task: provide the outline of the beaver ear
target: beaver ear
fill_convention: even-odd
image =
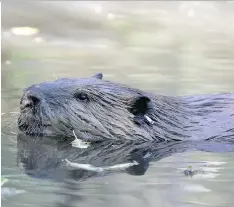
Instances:
[[[103,74],[102,73],[98,73],[93,76],[90,78],[102,79],[103,78]]]
[[[130,112],[135,115],[143,114],[143,115],[147,113],[147,112],[150,108],[150,103],[151,101],[149,97],[145,96],[138,96],[131,99],[130,104]]]
[[[147,115],[151,114],[153,108],[152,103],[149,97],[145,96],[137,96],[139,97],[135,97],[129,102],[131,103],[130,106],[129,110],[134,116],[134,122],[139,125],[145,124],[145,123],[149,125],[153,125],[154,124],[154,120],[153,120]]]

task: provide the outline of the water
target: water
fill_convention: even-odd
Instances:
[[[17,130],[16,125],[19,99],[23,89],[29,85],[47,80],[52,80],[62,77],[88,77],[98,72],[103,72],[105,79],[126,84],[156,93],[170,95],[199,94],[234,91],[234,45],[232,21],[234,4],[226,1],[222,2],[193,3],[185,2],[150,2],[146,3],[140,2],[125,3],[115,2],[72,2],[68,3],[36,2],[4,2],[2,6],[2,113],[2,149],[2,177],[9,179],[2,187],[4,194],[2,198],[2,205],[7,207],[14,206],[136,206],[218,206],[233,207],[234,179],[233,175],[234,161],[232,146],[214,145],[203,146],[211,152],[188,150],[180,152],[180,146],[170,147],[157,154],[159,158],[152,162],[143,176],[135,176],[122,172],[118,172],[100,176],[95,176],[75,183],[71,181],[59,182],[52,179],[38,178],[27,175],[18,162],[19,158],[17,146]],[[40,32],[30,36],[11,35],[10,27],[28,26],[39,28]],[[192,177],[185,176],[183,171],[191,165],[195,169],[204,169],[206,173],[199,173]]]

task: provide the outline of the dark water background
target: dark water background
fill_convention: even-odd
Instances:
[[[98,72],[103,72],[104,78],[156,93],[168,95],[198,94],[234,91],[234,35],[233,17],[234,3],[225,1],[215,2],[61,2],[44,2],[4,1],[2,5],[2,88],[1,143],[2,177],[9,179],[3,186],[12,192],[2,198],[2,205],[7,207],[14,206],[59,206],[59,202],[66,202],[65,189],[63,184],[47,180],[36,179],[24,174],[17,165],[16,126],[19,99],[23,88],[35,83],[48,80],[52,80],[62,77],[88,77]],[[152,162],[146,174],[138,177],[120,173],[104,177],[93,178],[78,184],[77,189],[66,192],[76,198],[73,206],[153,206],[161,207],[180,206],[226,206],[234,206],[234,153],[230,152],[223,153],[191,151],[193,152],[177,153],[156,162]],[[187,178],[183,173],[183,169],[191,165],[195,168],[204,167],[204,163],[208,164],[207,173]],[[13,34],[12,27],[31,27],[39,29],[38,33],[27,36]],[[12,189],[23,191],[16,195]]]

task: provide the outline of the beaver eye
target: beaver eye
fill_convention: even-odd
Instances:
[[[86,94],[82,93],[77,93],[79,94],[75,94],[75,98],[79,100],[84,101],[88,100],[88,96]]]

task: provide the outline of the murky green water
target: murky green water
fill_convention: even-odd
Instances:
[[[198,94],[234,91],[234,28],[232,24],[234,4],[230,2],[209,2],[205,3],[197,2],[127,2],[72,2],[68,3],[10,2],[2,4],[2,108],[2,134],[1,138],[2,146],[2,177],[8,178],[8,182],[3,185],[5,192],[2,198],[2,205],[7,207],[14,206],[140,206],[185,206],[226,206],[234,206],[234,178],[233,174],[234,166],[234,152],[219,153],[211,152],[192,152],[178,153],[155,162],[150,163],[150,167],[143,176],[132,176],[125,173],[116,173],[108,176],[92,178],[77,184],[74,189],[67,188],[66,184],[40,179],[33,178],[25,174],[17,164],[17,143],[16,138],[17,132],[16,125],[19,99],[24,88],[32,84],[64,77],[88,77],[97,72],[103,72],[105,79],[126,84],[156,93],[168,95]],[[39,28],[39,33],[29,36],[12,35],[10,28],[24,26]],[[208,163],[208,173],[187,178],[183,173],[183,169],[191,165],[195,168],[204,167],[204,162]]]

